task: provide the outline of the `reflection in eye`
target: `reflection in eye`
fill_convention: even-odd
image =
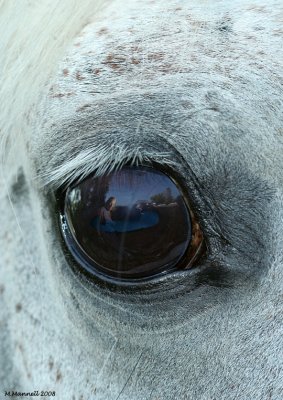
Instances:
[[[182,266],[183,268],[191,265],[199,253],[203,243],[203,237],[198,224],[188,206],[183,194],[180,189],[169,176],[154,168],[142,166],[128,167],[101,177],[95,177],[91,176],[81,183],[69,188],[65,194],[64,207],[62,214],[62,229],[67,246],[81,267],[92,274],[115,281],[134,281],[151,278]]]

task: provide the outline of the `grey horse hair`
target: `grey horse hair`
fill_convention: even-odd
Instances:
[[[0,382],[6,388],[27,390],[33,385],[56,390],[57,399],[145,400],[162,399],[232,400],[263,399],[282,400],[282,266],[283,262],[282,127],[283,120],[282,71],[282,5],[280,0],[199,1],[195,0],[146,1],[132,0],[0,0],[1,61],[0,110],[1,159],[0,194],[1,239],[0,298]],[[206,238],[208,251],[201,267],[165,275],[143,291],[126,291],[96,283],[77,271],[64,243],[60,231],[55,192],[95,172],[97,176],[119,169],[126,164],[146,164],[152,161],[172,169],[181,176]]]

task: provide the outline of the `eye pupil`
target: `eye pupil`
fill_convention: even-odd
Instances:
[[[140,166],[138,167],[125,167],[120,170],[101,177],[95,177],[91,176],[82,182],[68,189],[65,195],[64,206],[64,216],[66,223],[63,229],[67,245],[81,267],[91,273],[100,277],[113,280],[135,281],[152,278],[175,268],[186,252],[192,237],[192,230],[190,213],[182,192],[173,180],[166,174],[154,168]]]

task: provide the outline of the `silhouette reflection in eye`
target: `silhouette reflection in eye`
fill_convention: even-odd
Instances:
[[[136,167],[127,166],[120,170],[101,177],[90,176],[82,182],[70,188],[66,191],[62,216],[62,228],[64,237],[71,252],[81,267],[91,273],[100,277],[113,280],[136,281],[143,279],[149,279],[174,269],[180,264],[187,266],[191,263],[202,244],[203,238],[198,224],[194,222],[194,218],[185,200],[182,192],[175,182],[166,174],[154,168],[142,166]]]
[[[112,219],[112,213],[115,217],[115,213],[116,197],[110,197],[100,211],[99,216],[95,217],[92,222],[92,226],[98,231],[107,232],[131,232],[140,230],[148,228],[158,224],[160,219],[157,211],[153,209],[151,210],[143,210],[142,204],[138,203],[132,206],[130,212],[126,211],[120,213],[120,219],[117,212],[116,215],[116,219]]]

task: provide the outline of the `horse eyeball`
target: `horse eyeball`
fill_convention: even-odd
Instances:
[[[83,270],[102,279],[114,282],[137,282],[150,279],[178,268],[191,266],[203,243],[203,236],[199,226],[192,213],[185,197],[179,186],[171,177],[157,169],[145,166],[132,167],[126,166],[120,170],[100,177],[90,176],[82,182],[68,188],[64,194],[61,218],[61,227],[66,244],[76,261]]]

